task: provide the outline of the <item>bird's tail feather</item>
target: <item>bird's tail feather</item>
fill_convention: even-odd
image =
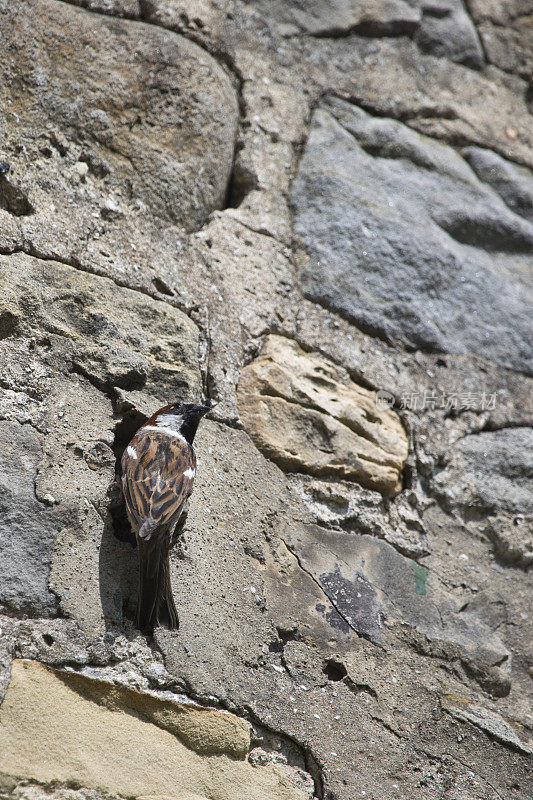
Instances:
[[[170,629],[178,629],[178,617],[172,594],[170,578],[169,549],[169,543],[162,537],[153,537],[147,541],[138,540],[139,562],[139,593],[137,613],[137,627],[144,632],[152,632],[157,625],[162,625]]]

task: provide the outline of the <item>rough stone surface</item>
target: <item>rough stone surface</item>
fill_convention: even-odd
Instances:
[[[530,0],[508,0],[501,2],[494,0],[469,0],[469,8],[478,29],[487,58],[492,63],[504,70],[517,73],[530,81],[533,75],[533,56],[531,46],[531,38],[533,31],[533,7]]]
[[[533,676],[530,509],[532,392],[529,370],[533,135],[531,120],[530,0],[311,2],[212,0],[17,0],[0,3],[2,130],[0,165],[0,684],[0,718],[16,736],[7,746],[16,775],[2,761],[0,793],[9,800],[110,800],[172,797],[337,800],[530,800],[531,681]],[[133,627],[137,590],[137,556],[120,502],[110,485],[123,449],[137,426],[161,404],[177,399],[219,401],[197,435],[198,470],[187,523],[171,555],[172,583],[182,627],[146,638]],[[284,411],[278,429],[268,421],[275,408]],[[354,464],[361,450],[379,458]],[[331,147],[315,147],[327,132]]]
[[[456,62],[462,63],[475,68],[483,67],[484,55],[477,31],[462,0],[448,0],[438,3],[430,3],[423,1],[416,4],[421,8],[422,16],[420,27],[415,34],[414,40],[422,51],[437,56],[445,56]]]
[[[448,0],[437,5],[420,0],[377,0],[371,3],[355,4],[345,0],[335,0],[308,2],[269,2],[265,0],[255,0],[254,5],[279,24],[278,31],[285,36],[292,36],[304,33],[317,37],[332,38],[347,36],[353,33],[368,35],[411,36],[422,51],[439,56],[446,56],[454,61],[480,67],[483,62],[483,53],[476,30],[461,0]]]
[[[482,529],[495,543],[498,554],[511,563],[518,562],[525,566],[533,564],[533,433],[531,428],[511,428],[506,430],[491,432],[484,432],[461,439],[449,452],[446,467],[435,475],[433,484],[436,491],[452,509],[457,511],[463,518]]]
[[[497,740],[527,754],[533,754],[533,741],[524,739],[524,732],[517,726],[512,726],[500,716],[479,706],[471,705],[463,706],[459,703],[453,702],[454,698],[445,698],[445,705],[456,718],[468,721],[487,732]]]
[[[184,314],[164,303],[118,287],[108,279],[96,277],[62,264],[40,260],[22,254],[9,258],[0,255],[1,272],[0,276],[2,315],[9,319],[10,333],[15,331],[29,339],[38,332],[45,348],[61,351],[67,369],[87,377],[101,389],[117,388],[141,392],[148,383],[152,397],[156,391],[161,401],[174,391],[180,397],[189,390],[193,395],[199,392],[198,365],[199,348],[197,328]]]
[[[20,176],[37,219],[30,220],[25,231],[29,236],[53,201],[57,215],[57,229],[69,207],[71,232],[78,220],[83,224],[88,204],[105,220],[123,216],[126,210],[150,205],[150,213],[189,228],[199,227],[212,209],[223,205],[231,169],[237,120],[237,102],[230,79],[214,59],[192,43],[176,35],[137,22],[113,20],[61,5],[51,0],[33,0],[16,11],[11,4],[4,4],[2,26],[11,33],[4,57],[3,102],[6,106],[5,126],[18,117],[23,123],[15,138],[8,135],[3,156],[8,161],[22,146],[33,158],[32,171]],[[30,24],[37,16],[41,22],[37,30]]]
[[[59,515],[35,497],[35,483],[38,466],[42,456],[40,439],[36,431],[17,422],[1,421],[0,426],[0,478],[2,495],[0,517],[0,568],[2,573],[1,600],[10,610],[19,611],[30,609],[40,614],[50,613],[56,606],[55,599],[48,586],[48,579],[54,544],[54,530],[59,523]]]
[[[302,565],[312,573],[341,616],[344,625],[375,642],[383,642],[385,627],[402,626],[402,635],[412,636],[410,628],[419,635],[418,646],[428,655],[447,655],[451,660],[459,658],[480,683],[498,694],[507,694],[510,688],[507,664],[509,653],[498,638],[473,615],[460,611],[460,605],[442,591],[438,581],[426,568],[399,554],[391,546],[372,537],[325,531],[317,526],[297,530],[289,534],[289,540]],[[441,621],[446,617],[446,625]]]
[[[401,489],[401,474],[408,452],[407,436],[395,412],[378,408],[375,394],[351,381],[345,370],[312,354],[307,354],[294,342],[275,336],[266,339],[259,357],[243,370],[239,387],[239,407],[244,426],[260,450],[286,470],[322,475],[346,477],[391,496]]]
[[[527,83],[515,74],[504,73],[488,68],[481,73],[446,59],[422,54],[416,44],[403,37],[370,39],[355,34],[334,42],[326,39],[301,42],[302,58],[311,63],[324,89],[332,87],[335,93],[379,115],[399,119],[419,132],[455,144],[473,144],[494,149],[505,157],[529,166],[533,165],[533,140],[529,127]],[[493,111],[495,105],[500,110],[497,116]]]
[[[300,277],[307,296],[342,314],[365,331],[379,335],[390,342],[401,338],[408,346],[447,352],[472,352],[489,357],[509,367],[531,371],[531,318],[525,283],[532,268],[533,227],[515,214],[479,182],[455,152],[411,131],[394,121],[377,119],[339,100],[327,106],[314,112],[310,135],[293,189],[292,200],[295,212],[295,228],[310,258]]]
[[[163,730],[168,730],[179,739],[190,749],[200,754],[216,755],[225,754],[242,760],[250,750],[250,733],[248,725],[232,715],[210,709],[201,708],[189,703],[185,704],[120,685],[115,685],[74,671],[55,673],[65,684],[86,698],[112,711],[118,710],[136,712]]]
[[[415,30],[422,18],[421,12],[410,3],[403,0],[395,0],[391,2],[380,0],[370,4],[355,5],[347,0],[327,0],[323,2],[316,0],[304,3],[261,0],[254,0],[253,5],[264,13],[284,26],[281,31],[284,35],[294,35],[298,32],[304,32],[313,36],[330,37],[345,35],[353,30],[372,29],[376,32],[386,33],[388,32],[405,33]]]
[[[507,161],[491,151],[473,147],[463,149],[463,154],[480,179],[494,188],[512,211],[533,223],[533,178],[530,171]]]
[[[413,557],[419,557],[427,554],[427,539],[420,513],[423,504],[415,492],[402,492],[392,501],[376,492],[345,481],[332,481],[318,480],[311,477],[293,475],[291,482],[317,521],[325,527],[359,533],[366,533],[383,539],[391,544],[404,554]]]

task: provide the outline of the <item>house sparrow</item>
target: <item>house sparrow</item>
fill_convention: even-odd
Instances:
[[[122,459],[122,488],[127,514],[138,543],[139,563],[139,593],[137,613],[137,627],[144,632],[152,632],[155,625],[163,625],[171,629],[178,628],[178,617],[172,594],[170,579],[169,552],[173,535],[181,518],[185,516],[188,499],[192,491],[196,467],[196,459],[192,444],[201,418],[210,410],[209,406],[178,403],[160,409],[140,427],[125,450]]]

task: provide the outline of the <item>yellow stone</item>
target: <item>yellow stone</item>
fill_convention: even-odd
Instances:
[[[187,746],[167,728],[180,729],[179,717],[187,717],[187,705],[176,703],[176,709],[169,707],[168,701],[161,701],[160,716],[157,711],[158,698],[150,695],[132,700],[133,695],[143,693],[115,688],[113,684],[80,676],[73,677],[29,660],[14,660],[10,684],[0,711],[0,774],[42,783],[61,782],[130,797],[169,798],[177,800],[304,800],[305,795],[290,780],[283,768],[274,764],[258,767],[227,754],[242,750],[244,725],[236,716],[228,725],[228,715],[209,708],[205,714],[192,705],[189,730],[189,745],[195,739],[203,747],[208,741],[226,749],[217,755],[203,755]],[[146,717],[160,717],[157,725]],[[196,727],[195,736],[190,733]]]

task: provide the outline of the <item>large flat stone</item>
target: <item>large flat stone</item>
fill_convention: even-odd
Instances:
[[[502,641],[472,611],[462,611],[461,606],[440,584],[427,568],[401,555],[387,543],[371,537],[324,530],[318,526],[294,527],[287,535],[291,546],[297,554],[301,564],[313,574],[341,616],[345,626],[379,643],[389,627],[399,626],[400,630],[411,630],[418,648],[428,655],[462,661],[466,669],[487,689],[497,695],[508,694],[511,686],[507,664],[509,653]]]
[[[5,775],[47,783],[58,781],[127,796],[164,796],[184,800],[303,800],[304,796],[275,765],[255,767],[242,758],[248,751],[243,735],[245,726],[233,717],[211,710],[203,712],[192,706],[172,709],[161,703],[162,726],[157,723],[157,699],[150,695],[131,706],[129,700],[122,704],[121,691],[109,684],[107,694],[101,685],[95,688],[105,705],[90,700],[91,678],[64,676],[33,661],[15,660],[13,664],[10,684],[0,711],[1,728],[0,771]],[[199,718],[191,723],[184,740],[197,745],[192,749],[180,741],[179,718],[188,715]],[[203,755],[202,742],[214,737],[225,747],[215,755]],[[234,759],[236,746],[241,759]],[[143,711],[143,701],[151,711]],[[173,717],[178,720],[178,729],[173,723]]]
[[[190,749],[202,755],[227,755],[237,759],[244,759],[250,750],[250,732],[249,725],[234,715],[198,706],[192,703],[187,704],[151,693],[142,692],[120,684],[112,684],[106,681],[74,672],[56,672],[55,675],[69,687],[87,699],[112,711],[128,711],[139,714],[161,729],[170,731]],[[36,663],[29,662],[32,668],[36,668]]]
[[[408,453],[407,437],[396,412],[378,407],[375,393],[353,382],[343,369],[317,355],[305,353],[296,342],[277,336],[268,336],[258,358],[243,369],[238,391],[240,413],[246,429],[260,450],[285,470],[354,480],[388,495],[396,494],[401,487],[401,472]]]
[[[310,259],[301,272],[301,283],[306,295],[341,314],[364,330],[392,342],[400,341],[413,348],[460,353],[475,353],[521,371],[532,370],[529,274],[532,266],[533,226],[512,212],[470,169],[451,148],[413,132],[399,122],[374,117],[342,101],[335,100],[314,112],[311,131],[293,188],[294,224]]]

